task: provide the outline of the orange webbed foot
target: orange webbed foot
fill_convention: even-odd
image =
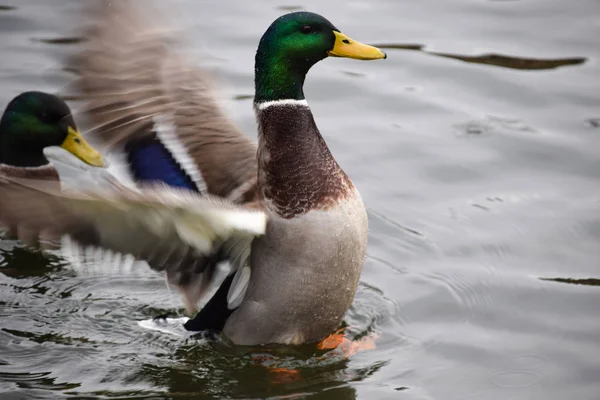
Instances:
[[[253,360],[258,364],[267,369],[268,372],[272,374],[271,382],[275,384],[281,384],[293,382],[298,380],[301,378],[299,370],[279,367],[277,358],[272,356],[252,356]]]
[[[299,370],[294,369],[271,367],[266,367],[270,372],[274,374],[273,379],[272,377],[272,382],[278,384],[288,383],[297,381],[301,378]]]
[[[373,333],[355,341],[349,339],[345,337],[343,329],[340,329],[327,337],[317,344],[317,348],[320,350],[331,350],[339,347],[343,352],[345,357],[348,358],[361,351],[376,349],[375,341],[378,337],[379,334]]]

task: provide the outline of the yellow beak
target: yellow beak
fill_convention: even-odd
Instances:
[[[327,52],[329,56],[342,57],[364,60],[386,59],[387,55],[384,52],[377,48],[372,46],[366,45],[351,39],[347,36],[340,32],[334,30],[335,37],[335,41],[333,49]]]
[[[104,163],[102,155],[85,141],[80,132],[71,127],[68,127],[68,134],[61,146],[64,149],[68,151],[83,161],[90,165],[98,167],[104,167]]]

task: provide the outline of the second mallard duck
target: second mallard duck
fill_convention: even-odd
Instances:
[[[89,165],[100,167],[105,166],[102,156],[87,143],[77,128],[69,107],[63,100],[54,95],[36,91],[22,93],[9,102],[0,120],[0,176],[10,176],[34,179],[58,179],[58,175],[44,154],[44,149],[54,146],[58,146],[71,153]]]
[[[46,191],[33,194],[32,190],[10,182],[0,183],[0,219],[25,223],[32,228],[61,230],[83,243],[131,254],[166,274],[170,283],[182,291],[188,311],[194,311],[219,261],[228,260],[234,268],[210,300],[185,327],[190,330],[219,329],[236,344],[297,344],[322,340],[339,326],[354,297],[366,251],[368,229],[366,212],[358,190],[334,159],[318,129],[302,90],[306,74],[314,64],[329,56],[368,60],[386,58],[382,50],[351,40],[321,15],[307,12],[290,13],[277,19],[263,35],[256,54],[254,107],[259,125],[258,147],[238,131],[217,106],[208,89],[206,75],[188,67],[170,51],[160,33],[155,33],[130,8],[114,5],[105,9],[87,36],[89,47],[75,62],[82,75],[79,87],[90,100],[87,110],[104,142],[122,146],[127,155],[130,171],[139,184],[162,182],[165,186],[91,194],[60,195]]]
[[[46,187],[60,188],[59,176],[55,168],[49,161],[44,152],[51,147],[60,147],[64,150],[69,152],[86,164],[98,167],[105,166],[102,156],[88,144],[78,130],[71,114],[71,110],[63,100],[54,95],[37,91],[28,91],[20,94],[9,102],[0,120],[0,178],[25,179],[43,181]],[[40,238],[37,233],[28,233],[17,226],[12,226],[7,237],[19,235],[24,242],[31,245],[37,245]],[[57,239],[51,235],[44,237],[42,241],[49,242]],[[5,229],[0,226],[0,231]],[[0,232],[0,237],[5,236]]]

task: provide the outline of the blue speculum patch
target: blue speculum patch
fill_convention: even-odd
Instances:
[[[195,191],[199,191],[196,185],[191,178],[159,139],[155,135],[150,138],[128,144],[125,149],[127,156],[130,170],[136,181],[148,183],[160,181],[170,186],[184,188]]]

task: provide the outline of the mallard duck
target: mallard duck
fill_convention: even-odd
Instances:
[[[86,33],[87,47],[72,63],[81,75],[78,86],[88,102],[86,110],[101,140],[126,152],[129,170],[140,187],[137,191],[126,189],[97,193],[62,194],[47,190],[37,190],[8,181],[0,184],[0,219],[23,222],[33,229],[50,228],[68,234],[81,243],[130,254],[165,273],[170,284],[180,289],[188,312],[195,312],[211,281],[217,262],[229,261],[232,270],[202,309],[184,325],[190,331],[219,330],[237,345],[296,344],[319,341],[338,328],[353,299],[365,257],[368,232],[367,214],[358,190],[333,157],[317,127],[302,88],[307,73],[314,64],[330,56],[370,60],[386,58],[382,51],[349,38],[322,16],[308,12],[294,12],[277,18],[262,36],[256,53],[254,108],[258,122],[258,146],[236,128],[219,107],[211,94],[206,73],[190,67],[168,47],[163,31],[155,32],[124,1],[104,7],[93,28]]]
[[[50,147],[59,146],[89,165],[101,167],[104,163],[102,156],[86,142],[77,128],[68,105],[61,99],[54,95],[36,91],[28,91],[20,94],[9,102],[0,120],[0,178],[24,178],[44,181],[59,188],[59,175],[44,153]],[[20,237],[32,245],[38,238],[27,235],[22,230]],[[11,232],[11,236],[17,233]],[[10,227],[14,230],[19,228]]]
[[[59,146],[77,157],[89,165],[101,167],[105,165],[101,154],[89,145],[78,131],[70,110],[68,106],[63,100],[52,94],[34,91],[22,93],[9,102],[0,121],[0,174],[4,176],[12,176],[25,177],[33,179],[43,179],[47,178],[58,179],[58,175],[44,154],[44,149],[53,146]]]

